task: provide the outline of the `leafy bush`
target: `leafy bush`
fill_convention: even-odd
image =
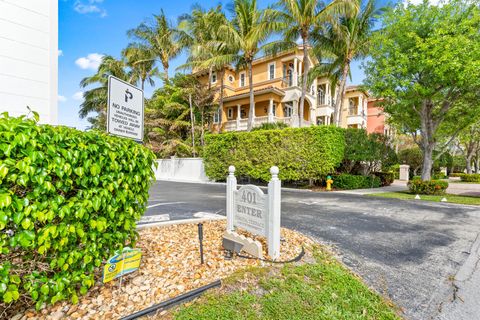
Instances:
[[[448,182],[440,180],[435,180],[423,181],[420,179],[415,179],[408,182],[409,192],[413,194],[437,195],[445,194],[446,190],[448,187]]]
[[[152,167],[154,156],[151,151],[131,140],[117,138],[98,132],[82,132],[71,128],[40,125],[23,117],[12,118],[5,114],[0,119],[0,308],[23,297],[22,301],[33,301],[38,309],[45,303],[52,303],[69,298],[75,303],[78,299],[78,294],[85,294],[94,283],[94,273],[113,252],[127,244],[134,245],[136,238],[136,221],[144,214],[150,181],[153,176]]]
[[[394,182],[395,178],[395,174],[392,172],[375,172],[374,175],[380,178],[381,184],[381,186],[388,186],[392,184]]]
[[[432,179],[434,180],[438,180],[445,179],[448,178],[442,173],[435,173],[432,175]]]
[[[313,126],[302,128],[289,128],[278,130],[264,130],[248,132],[237,132],[207,135],[203,154],[206,174],[209,178],[215,180],[224,180],[228,173],[228,167],[233,164],[237,170],[237,176],[268,181],[271,177],[269,171],[270,167],[275,165],[280,168],[280,179],[295,181],[309,179],[320,179],[325,175],[333,171],[343,159],[345,142],[343,130],[332,126]]]
[[[404,149],[399,152],[398,155],[398,159],[401,164],[406,164],[410,166],[410,169],[413,174],[413,175],[417,175],[418,172],[421,168],[423,164],[423,155],[421,150],[417,147],[413,147],[413,148]]]
[[[465,174],[461,172],[453,172],[449,174],[449,177],[461,177],[461,175]]]
[[[475,182],[480,183],[480,174],[466,174],[464,173],[459,175],[461,180],[461,181],[466,182]]]
[[[380,187],[381,183],[381,179],[377,176],[373,176],[353,175],[343,173],[345,174],[334,175],[332,178],[334,182],[333,185],[336,189],[349,190],[355,189],[370,188],[376,188]]]
[[[252,131],[265,130],[269,130],[284,129],[289,127],[286,123],[280,122],[276,122],[272,123],[262,123],[260,126],[256,127],[253,128]]]
[[[364,173],[369,174],[374,171],[394,165],[397,161],[397,157],[393,149],[390,147],[389,142],[386,136],[379,134],[369,134],[363,129],[350,128],[345,130],[345,153],[341,168],[337,171],[347,173]]]

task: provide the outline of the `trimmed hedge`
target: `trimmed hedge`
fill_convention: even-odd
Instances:
[[[413,194],[437,195],[446,194],[446,190],[448,187],[448,182],[440,180],[434,180],[424,181],[420,179],[415,179],[408,182],[409,192]]]
[[[33,301],[38,309],[45,303],[52,303],[69,298],[76,304],[79,294],[85,294],[94,283],[94,273],[111,254],[128,244],[133,246],[137,236],[136,221],[144,214],[151,179],[154,175],[152,168],[155,154],[133,141],[119,138],[96,132],[83,132],[70,128],[36,124],[35,120],[28,120],[23,117],[12,118],[5,114],[0,119],[0,308],[22,297],[21,301]]]
[[[381,179],[378,177],[373,175],[369,176],[358,175],[344,174],[339,174],[332,177],[333,181],[333,185],[335,189],[348,190],[356,189],[373,188],[377,188],[381,186]]]
[[[464,173],[459,175],[461,180],[461,181],[466,182],[475,182],[480,183],[480,174],[466,174]]]
[[[228,173],[228,167],[233,164],[236,168],[236,175],[242,177],[248,177],[265,181],[269,181],[271,177],[269,171],[270,167],[276,165],[280,170],[279,179],[293,181],[313,179],[320,179],[327,174],[334,171],[343,159],[345,142],[343,130],[332,126],[313,126],[302,128],[289,128],[278,130],[263,130],[248,132],[236,132],[207,135],[203,155],[206,173],[209,178],[215,180],[225,180]]]
[[[462,177],[460,176],[464,174],[465,173],[458,172],[453,172],[449,174],[449,177]]]

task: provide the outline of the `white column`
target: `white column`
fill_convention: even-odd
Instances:
[[[273,104],[273,98],[271,98],[269,102],[268,115],[268,121],[269,123],[273,123],[274,121]]]
[[[298,78],[300,82],[302,79],[302,72],[303,74],[302,65],[303,65],[302,61],[299,60],[299,76]]]
[[[299,102],[298,100],[294,100],[293,103],[293,111],[290,122],[292,123],[290,125],[293,127],[298,127],[299,121]]]
[[[237,104],[237,117],[236,122],[237,130],[239,130],[241,124],[240,119],[241,121],[241,105],[239,104]]]
[[[400,165],[399,180],[405,181],[409,181],[409,165]]]
[[[298,59],[296,58],[294,58],[294,63],[293,80],[293,86],[298,86]]]
[[[234,213],[235,197],[235,193],[237,190],[237,180],[234,174],[235,172],[235,166],[231,166],[227,169],[229,170],[229,174],[227,178],[226,191],[226,205],[227,227],[227,231],[234,231]]]
[[[269,209],[268,222],[268,236],[267,240],[268,248],[268,253],[271,258],[275,260],[280,257],[280,242],[281,210],[281,182],[278,178],[279,168],[273,165],[270,170],[272,177],[268,185],[268,205]]]

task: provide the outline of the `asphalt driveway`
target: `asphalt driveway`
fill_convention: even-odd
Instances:
[[[322,243],[331,245],[346,265],[363,277],[368,284],[402,308],[407,319],[430,319],[442,314],[454,300],[462,300],[452,282],[454,277],[470,255],[471,249],[480,232],[480,211],[477,207],[440,203],[396,200],[350,194],[301,192],[282,190],[282,226],[294,229],[311,236]],[[195,213],[202,212],[225,214],[225,186],[217,184],[194,184],[161,181],[152,186],[147,216],[152,217],[166,215],[171,219],[191,218]]]

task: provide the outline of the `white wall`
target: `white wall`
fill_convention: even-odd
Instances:
[[[58,74],[58,0],[0,0],[0,112],[8,111],[10,115],[17,116],[28,112],[26,106],[39,113],[41,122],[44,123],[57,124]]]
[[[169,180],[173,181],[194,182],[205,182],[209,181],[208,177],[206,176],[204,168],[203,159],[199,158],[181,158],[171,157],[173,158],[158,160],[156,161],[158,165],[156,169],[154,169],[155,173],[156,180]]]

